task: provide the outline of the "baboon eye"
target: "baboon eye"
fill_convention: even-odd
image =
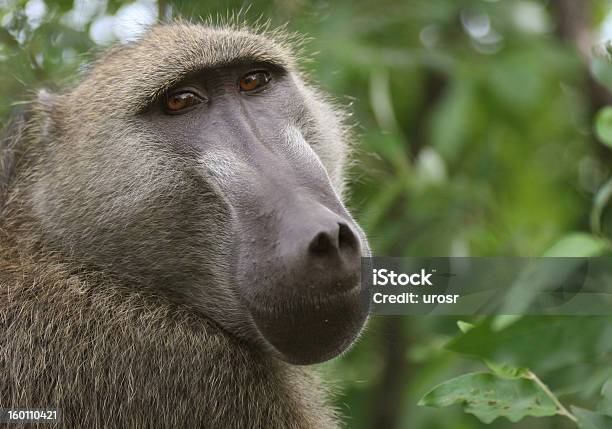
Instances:
[[[271,81],[271,76],[269,72],[262,70],[258,71],[253,71],[248,73],[241,78],[239,82],[239,87],[242,92],[253,92],[257,90],[261,89],[267,85]]]
[[[166,112],[171,114],[182,113],[190,107],[200,104],[203,100],[201,97],[194,93],[189,91],[184,91],[168,95],[165,101],[165,108]]]

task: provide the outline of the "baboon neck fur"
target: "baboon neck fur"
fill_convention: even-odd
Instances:
[[[0,338],[0,403],[2,407],[59,407],[63,415],[62,427],[79,428],[122,427],[293,428],[320,428],[337,427],[334,412],[324,404],[327,391],[310,369],[291,366],[268,356],[226,333],[209,320],[153,294],[132,290],[119,281],[100,273],[80,269],[43,250],[33,256],[11,246],[14,242],[3,230],[0,239],[0,312],[4,332]]]

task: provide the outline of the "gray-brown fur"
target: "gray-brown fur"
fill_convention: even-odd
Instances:
[[[226,226],[231,213],[215,196],[215,188],[193,172],[197,167],[189,153],[181,154],[164,149],[133,120],[148,102],[194,69],[232,62],[244,55],[283,63],[294,76],[308,111],[296,123],[323,164],[337,194],[341,194],[347,146],[340,113],[302,81],[289,45],[276,33],[265,34],[237,26],[198,26],[183,23],[154,27],[139,42],[114,48],[97,60],[77,87],[60,95],[41,92],[22,117],[16,119],[0,149],[0,325],[0,407],[61,407],[64,428],[135,427],[278,428],[337,428],[337,417],[327,402],[327,391],[312,370],[280,361],[252,335],[251,322],[237,302],[225,268],[232,253],[231,238]]]
[[[162,299],[132,291],[96,274],[70,272],[75,269],[50,257],[29,259],[30,255],[7,254],[5,249],[0,262],[2,315],[0,319],[3,327],[0,346],[0,407],[60,407],[64,414],[62,428],[88,428],[202,427],[211,428],[324,428],[336,426],[334,415],[325,403],[326,392],[315,375],[302,367],[294,367],[269,357],[227,334],[209,321]]]

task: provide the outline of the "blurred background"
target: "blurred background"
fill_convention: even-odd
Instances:
[[[134,39],[151,23],[180,16],[196,20],[240,11],[251,22],[260,17],[309,37],[302,66],[313,80],[353,112],[351,122],[357,144],[349,204],[369,236],[375,255],[398,256],[591,256],[609,252],[608,231],[612,223],[606,207],[611,194],[612,124],[610,85],[612,78],[604,47],[600,47],[601,58],[593,58],[592,46],[612,38],[612,2],[605,0],[499,0],[347,0],[321,1],[309,0],[245,1],[0,0],[0,120],[4,123],[14,106],[29,99],[35,87],[63,88],[77,80],[80,69],[104,47]],[[608,318],[518,317],[493,330],[490,318],[467,319],[481,329],[467,339],[451,317],[374,317],[360,342],[345,356],[321,366],[321,371],[339,386],[335,403],[351,428],[475,429],[484,427],[544,429],[577,427],[564,416],[541,418],[528,417],[515,424],[501,417],[488,426],[456,406],[440,409],[417,406],[419,399],[436,384],[471,371],[487,371],[478,358],[495,358],[501,362],[528,367],[549,386],[563,403],[594,409],[612,410],[605,396],[605,383],[612,374],[612,324]]]

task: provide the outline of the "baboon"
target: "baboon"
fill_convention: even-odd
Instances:
[[[369,253],[366,238],[341,201],[345,166],[349,148],[344,113],[302,77],[291,40],[282,33],[238,24],[196,24],[178,22],[151,27],[139,40],[113,47],[92,63],[76,87],[55,93],[42,90],[7,127],[0,159],[0,316],[0,407],[58,407],[62,413],[60,426],[71,428],[338,428],[340,418],[326,400],[328,388],[306,365],[329,360],[346,350],[358,336],[368,315],[360,297],[360,260]]]

